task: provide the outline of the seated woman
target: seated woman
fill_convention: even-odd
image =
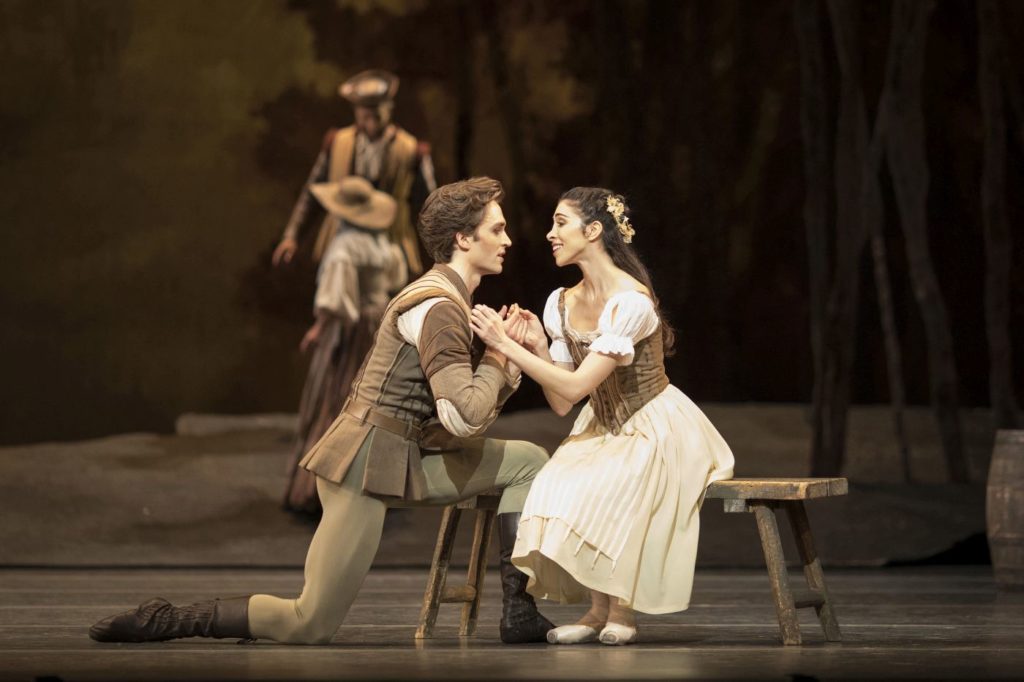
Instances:
[[[522,514],[511,561],[529,576],[528,591],[535,596],[571,604],[590,596],[591,608],[577,623],[550,630],[548,642],[567,644],[598,640],[606,644],[626,644],[636,639],[636,611],[654,614],[682,611],[689,606],[699,529],[699,510],[708,484],[732,477],[734,458],[728,445],[698,407],[667,380],[663,357],[672,350],[674,334],[663,318],[647,272],[630,245],[634,233],[623,198],[602,188],[573,188],[560,198],[548,236],[557,266],[578,265],[584,278],[573,287],[556,289],[547,300],[542,322],[529,311],[514,309],[511,314],[519,316],[518,344],[504,330],[501,317],[484,305],[473,308],[472,328],[488,346],[503,354],[541,385],[551,407],[562,416],[583,398],[589,396],[569,435],[535,479]],[[553,339],[549,348],[544,327]]]

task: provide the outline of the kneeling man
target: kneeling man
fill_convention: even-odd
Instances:
[[[519,383],[519,369],[508,365],[504,356],[488,350],[474,369],[471,362],[470,297],[484,275],[499,274],[510,242],[500,204],[504,191],[497,180],[477,177],[438,188],[427,198],[419,218],[420,238],[437,265],[393,298],[340,416],[299,464],[316,475],[324,513],[307,552],[304,589],[296,600],[260,594],[177,607],[160,598],[151,599],[135,609],[100,621],[90,629],[90,636],[100,642],[144,642],[194,636],[272,639],[281,643],[328,644],[352,604],[379,547],[388,499],[429,506],[447,505],[494,488],[503,489],[498,512],[501,580],[504,594],[500,634],[505,643],[542,642],[553,625],[539,613],[526,591],[527,577],[510,563],[519,517],[533,478],[549,458],[543,449],[531,443],[475,437],[489,425]]]

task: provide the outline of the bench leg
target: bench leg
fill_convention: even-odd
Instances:
[[[764,502],[751,502],[749,506],[755,515],[778,618],[782,640],[785,645],[799,645],[801,641],[800,629],[793,597],[790,589],[782,544],[774,511],[774,507]]]
[[[495,512],[491,510],[479,510],[476,515],[473,543],[467,573],[467,585],[474,588],[473,600],[463,604],[459,632],[459,636],[470,636],[474,633],[483,592],[484,582],[487,565],[487,555]]]
[[[461,511],[454,506],[448,506],[444,510],[429,576],[421,610],[419,625],[415,634],[416,639],[432,638],[433,628],[436,620],[441,597],[445,587],[446,579]]]
[[[820,597],[822,601],[815,609],[827,641],[841,641],[841,634],[825,583],[822,567],[814,545],[813,537],[804,505],[802,501],[785,503],[786,509],[803,565],[804,575],[809,589]]]

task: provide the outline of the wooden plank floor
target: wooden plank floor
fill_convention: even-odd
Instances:
[[[419,643],[413,639],[426,570],[376,570],[370,574],[348,618],[330,646],[298,647],[261,642],[240,646],[233,640],[189,640],[139,645],[102,645],[87,639],[91,622],[157,594],[177,603],[256,592],[292,595],[301,587],[301,570],[0,569],[0,679],[123,680],[503,679],[965,679],[1021,679],[1024,675],[1024,597],[996,594],[988,567],[944,568],[833,570],[827,574],[845,640],[840,644],[824,644],[812,612],[802,613],[804,647],[781,647],[765,571],[699,571],[691,610],[680,614],[642,617],[642,643],[629,646],[503,646],[496,635],[501,596],[494,569],[489,574],[478,636],[463,641],[456,636],[456,606],[442,605],[437,638]],[[544,605],[543,611],[557,623],[571,622],[582,611],[581,607]]]

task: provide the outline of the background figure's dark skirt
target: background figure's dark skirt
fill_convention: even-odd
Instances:
[[[314,349],[299,408],[298,436],[288,463],[290,478],[285,492],[284,507],[290,511],[319,516],[321,508],[316,489],[316,475],[298,465],[305,454],[324,434],[337,417],[366,355],[370,350],[380,319],[375,316],[362,315],[355,324],[345,324],[339,319],[326,326],[318,346]]]

